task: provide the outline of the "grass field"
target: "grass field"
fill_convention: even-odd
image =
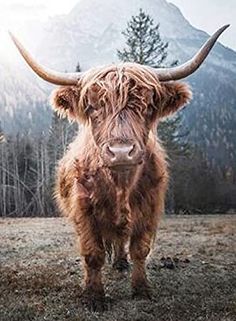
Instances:
[[[123,274],[113,271],[108,262],[104,268],[104,280],[107,294],[111,299],[110,311],[102,313],[91,313],[84,308],[80,301],[82,276],[79,256],[75,245],[76,237],[70,224],[62,218],[6,219],[0,219],[0,321],[25,321],[29,320],[46,321],[62,320],[76,321],[94,320],[109,321],[203,321],[207,320],[216,321],[236,321],[236,215],[209,216],[196,216],[164,218],[160,227],[154,249],[148,261],[147,268],[153,294],[152,300],[132,300],[129,278],[129,273]]]

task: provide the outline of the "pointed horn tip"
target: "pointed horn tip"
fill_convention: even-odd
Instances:
[[[225,31],[226,29],[230,27],[230,24],[227,24],[223,26],[218,30],[221,32]]]
[[[230,24],[227,24],[223,26],[216,31],[215,34],[213,34],[211,38],[213,38],[218,39],[224,31],[230,27]]]
[[[17,39],[13,33],[9,30],[8,29],[8,33],[10,37],[15,44],[18,42]]]
[[[14,34],[9,30],[8,31],[9,36],[13,39],[15,38]]]

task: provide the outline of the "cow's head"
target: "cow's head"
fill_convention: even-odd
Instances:
[[[170,114],[176,111],[188,102],[191,95],[188,87],[184,84],[176,82],[160,82],[157,75],[151,70],[143,66],[136,64],[124,64],[116,66],[110,66],[90,71],[80,79],[77,86],[65,86],[55,90],[52,96],[52,103],[58,112],[67,114],[69,117],[85,123],[91,131],[96,145],[99,149],[104,165],[116,169],[123,167],[136,165],[142,162],[150,130],[156,125],[157,120]]]
[[[153,68],[132,63],[128,63],[94,69],[81,73],[58,73],[48,69],[37,63],[23,47],[13,35],[13,40],[26,61],[38,75],[47,81],[64,86],[54,91],[52,100],[54,108],[61,114],[66,114],[69,118],[83,122],[89,127],[105,165],[114,169],[136,165],[142,162],[150,130],[156,125],[158,120],[175,112],[189,101],[191,93],[187,85],[175,81],[186,77],[194,72],[201,65],[220,35],[228,26],[224,26],[213,35],[193,58],[181,66],[170,68]]]

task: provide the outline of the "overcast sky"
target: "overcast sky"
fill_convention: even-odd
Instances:
[[[194,26],[204,30],[211,34],[219,27],[225,24],[231,24],[231,26],[221,37],[220,41],[226,45],[236,50],[236,0],[168,0],[177,5],[181,10],[184,15]]]
[[[179,7],[186,18],[195,26],[206,31],[211,34],[219,27],[225,24],[231,23],[231,28],[226,32],[225,32],[221,38],[222,43],[236,50],[236,0],[168,0]],[[0,30],[7,29],[17,29],[17,26],[28,20],[34,19],[41,20],[45,20],[50,16],[58,14],[67,14],[79,0],[0,0]]]

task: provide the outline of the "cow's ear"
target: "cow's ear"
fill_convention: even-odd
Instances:
[[[162,83],[162,87],[161,94],[159,97],[158,109],[159,111],[158,116],[161,117],[165,117],[172,114],[184,106],[191,100],[192,94],[191,90],[190,90],[189,86],[184,83],[176,82],[169,82],[167,83]]]
[[[58,113],[61,117],[67,117],[72,120],[73,120],[77,117],[78,111],[78,107],[80,96],[80,88],[77,86],[65,86],[57,88],[53,91],[51,97],[50,101],[52,106]]]

